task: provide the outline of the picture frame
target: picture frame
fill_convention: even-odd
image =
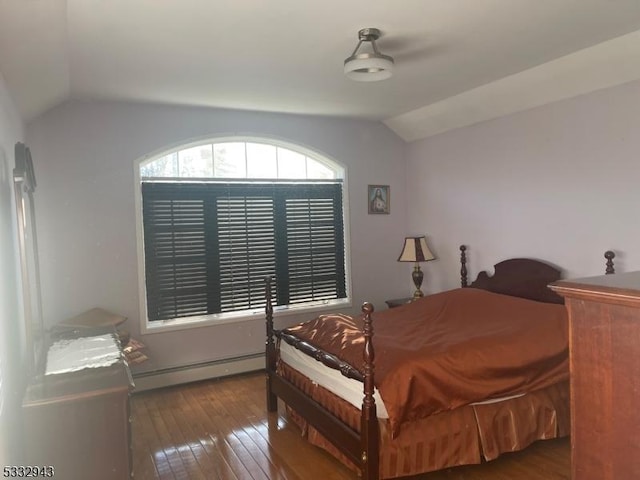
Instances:
[[[368,185],[367,194],[368,192],[368,214],[390,214],[390,185]]]

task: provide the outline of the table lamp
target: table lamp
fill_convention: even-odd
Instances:
[[[425,296],[424,295],[420,288],[423,281],[423,272],[421,271],[419,263],[436,259],[427,245],[425,236],[420,236],[418,237],[406,237],[403,250],[398,259],[399,262],[414,262],[415,264],[414,269],[412,273],[412,277],[416,290],[413,295],[414,299]]]

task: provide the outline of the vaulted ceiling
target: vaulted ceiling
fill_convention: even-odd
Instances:
[[[0,72],[25,121],[68,99],[106,99],[360,118],[383,121],[405,139],[410,141],[475,122],[640,78],[640,0],[327,0],[321,1],[285,0],[0,0]],[[382,82],[360,83],[343,77],[343,61],[356,47],[358,29],[375,26],[384,32],[377,45],[382,52],[395,58],[395,76]]]

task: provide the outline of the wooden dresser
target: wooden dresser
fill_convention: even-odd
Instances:
[[[129,397],[133,384],[129,369],[125,360],[121,359],[110,365],[96,368],[86,368],[73,372],[50,375],[39,375],[27,388],[23,403],[25,435],[24,454],[26,465],[41,466],[54,466],[55,477],[67,480],[118,480],[132,477],[130,410]]]
[[[572,476],[572,480],[616,480],[640,478],[640,271],[622,274],[610,275],[554,282],[550,287],[565,298],[569,316],[570,335]]]

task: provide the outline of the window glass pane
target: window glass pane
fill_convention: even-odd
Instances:
[[[179,151],[178,155],[179,177],[210,177],[213,175],[212,152],[211,144],[207,144],[194,147]]]
[[[213,144],[214,164],[214,176],[222,178],[246,178],[247,174],[246,170],[245,145],[243,142],[227,142],[229,143]]]
[[[277,178],[276,147],[271,145],[252,143],[246,143],[247,153],[247,178]]]
[[[336,178],[335,172],[328,167],[321,163],[313,159],[307,157],[307,178],[312,179],[332,179]]]
[[[177,163],[178,153],[174,152],[150,162],[140,168],[141,177],[178,177]]]
[[[306,179],[306,167],[305,156],[296,152],[286,149],[278,147],[277,149],[278,169],[278,178],[293,179]]]

